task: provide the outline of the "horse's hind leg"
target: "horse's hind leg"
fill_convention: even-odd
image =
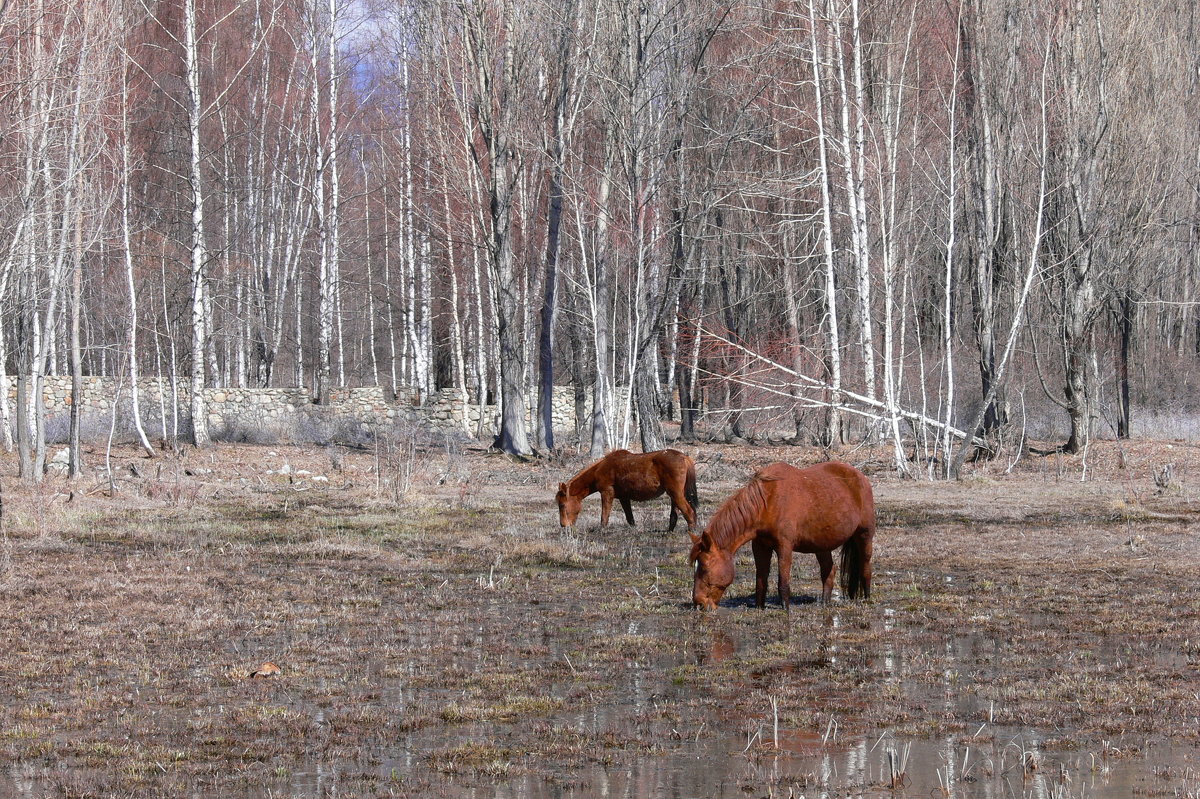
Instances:
[[[863,599],[869,599],[872,579],[873,532],[873,527],[860,532],[862,536],[861,551],[862,564],[860,575]]]
[[[819,565],[822,585],[822,602],[827,603],[831,601],[833,588],[835,583],[834,564],[833,556],[831,551],[817,552],[816,557]]]
[[[873,520],[871,524],[860,527],[850,539],[846,541],[842,548],[842,586],[845,596],[850,599],[856,599],[861,593],[862,599],[869,599],[872,577],[872,569],[871,560],[873,552],[873,541],[874,529]]]
[[[667,491],[672,503],[670,522],[670,529],[673,530],[679,514],[682,514],[687,522],[689,532],[695,528],[696,522],[696,516],[695,509],[688,500],[686,496],[685,486],[669,485]]]
[[[670,511],[668,531],[672,531],[674,530],[678,520],[678,513],[674,502],[672,502]]]
[[[755,562],[756,574],[755,602],[757,608],[764,608],[771,560],[773,550],[770,545],[761,542],[756,539],[751,543]]]

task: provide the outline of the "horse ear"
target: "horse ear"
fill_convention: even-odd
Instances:
[[[560,482],[558,491],[565,494],[567,490],[566,484]]]

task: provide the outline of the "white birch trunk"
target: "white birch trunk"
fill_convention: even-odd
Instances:
[[[134,424],[142,447],[149,457],[153,457],[154,453],[143,427],[140,409],[137,333],[138,315],[138,302],[133,265],[129,186],[132,176],[129,147],[128,99],[127,90],[123,92],[122,105],[122,162],[121,217],[125,272],[129,303],[128,337],[129,359],[129,371],[131,387],[131,408]]]
[[[898,80],[890,80],[884,90],[883,136],[887,170],[886,181],[880,181],[881,196],[880,200],[881,214],[884,296],[884,340],[883,349],[884,397],[889,410],[888,427],[893,447],[894,466],[900,475],[909,475],[909,469],[900,427],[899,405],[900,373],[904,356],[901,352],[897,363],[895,324],[896,320],[895,288],[897,269],[897,213],[900,123],[904,107],[904,92],[908,58],[912,40],[912,25],[911,20]],[[902,331],[898,341],[903,348],[904,337]],[[891,63],[889,58],[888,69],[890,75]],[[903,314],[903,303],[899,309]]]
[[[954,259],[957,225],[957,113],[959,41],[956,36],[956,42],[949,105],[949,186],[947,230],[945,255],[943,325],[944,366],[946,385],[945,407],[943,417],[947,431],[953,421],[955,397],[953,333],[952,328],[953,315]],[[945,476],[949,477],[951,472],[951,440],[948,432],[943,432],[942,450],[945,461]]]
[[[876,392],[871,313],[869,239],[862,182],[861,162],[865,145],[860,141],[863,109],[855,106],[858,97],[852,98],[852,90],[846,70],[840,11],[833,16],[834,33],[833,48],[837,70],[841,114],[840,143],[847,208],[850,224],[851,250],[855,265],[856,286],[859,300],[859,343],[863,364],[865,392],[873,398]],[[852,67],[861,82],[861,69],[859,65],[859,33],[857,0],[852,0]]]
[[[367,166],[366,152],[363,152],[363,180],[365,247],[364,265],[367,284],[367,316],[368,328],[367,335],[369,355],[371,367],[371,385],[379,386],[379,367],[377,353],[377,332],[375,290],[373,268],[371,213],[370,172]]]
[[[860,248],[860,257],[858,263],[858,288],[860,303],[860,342],[864,364],[865,393],[873,399],[876,395],[876,369],[874,347],[870,245],[870,229],[866,199],[866,148],[865,125],[866,110],[863,68],[863,48],[859,0],[851,0],[852,16],[852,50],[853,84],[855,99],[855,136],[854,140],[855,170],[852,201],[857,207],[857,236]]]
[[[464,431],[470,434],[470,423],[468,411],[468,396],[463,338],[464,338],[459,305],[459,277],[456,259],[455,236],[453,230],[451,209],[449,200],[450,194],[448,178],[444,170],[442,176],[443,215],[444,215],[447,267],[451,281],[451,339],[456,387],[459,391],[460,401],[463,411],[461,423]]]
[[[332,377],[332,346],[334,331],[334,278],[329,249],[329,215],[327,209],[325,178],[329,162],[322,130],[321,84],[319,46],[320,38],[318,1],[314,0],[311,9],[311,45],[310,65],[312,83],[310,101],[311,123],[313,127],[313,154],[314,164],[313,187],[313,201],[317,219],[318,277],[318,333],[316,363],[314,367],[315,385],[314,400],[320,404],[328,403]],[[299,331],[300,313],[297,309],[297,322]]]
[[[199,447],[209,446],[210,440],[204,391],[206,382],[205,367],[209,322],[205,295],[207,288],[207,259],[204,224],[204,198],[202,178],[201,123],[202,110],[199,81],[199,56],[197,39],[196,0],[185,0],[185,60],[190,151],[189,156],[189,187],[191,206],[191,316],[192,326],[191,349],[191,381],[190,404],[192,420],[192,443]]]
[[[822,209],[822,224],[821,235],[824,259],[824,277],[825,309],[827,326],[827,348],[829,360],[829,383],[832,390],[833,401],[829,409],[826,439],[828,445],[835,446],[841,442],[841,422],[838,406],[842,381],[839,330],[837,314],[836,285],[834,267],[834,253],[832,237],[832,200],[830,188],[830,173],[828,161],[828,137],[826,133],[820,51],[817,41],[816,18],[813,0],[809,0],[810,28],[810,44],[812,60],[818,142],[819,169]]]
[[[383,266],[384,270],[383,279],[385,295],[387,299],[386,306],[386,318],[389,353],[390,386],[393,397],[399,384],[397,371],[398,361],[396,338],[395,303],[391,275],[391,258],[390,205],[388,200],[387,185],[385,181],[382,192],[383,204]]]
[[[592,416],[590,442],[590,454],[594,459],[606,453],[610,446],[612,382],[611,350],[609,314],[612,306],[609,270],[609,209],[612,163],[611,144],[606,143],[606,160],[600,179],[597,200],[597,219],[595,225],[595,248],[593,290],[589,293],[593,338],[595,377],[593,389]],[[606,132],[606,142],[611,134]]]
[[[328,149],[330,182],[329,227],[329,273],[331,304],[329,311],[332,319],[336,320],[338,384],[344,386],[346,382],[341,300],[340,261],[340,205],[341,201],[340,174],[340,133],[338,108],[340,85],[338,49],[338,30],[339,11],[338,0],[329,0],[328,43],[329,90],[328,97],[329,119],[329,144]]]

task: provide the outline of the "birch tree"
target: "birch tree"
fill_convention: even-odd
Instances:
[[[149,442],[143,426],[140,403],[138,331],[138,295],[134,271],[133,240],[132,232],[130,186],[134,176],[131,164],[128,110],[129,99],[128,64],[122,63],[121,132],[120,210],[124,268],[129,305],[127,324],[128,330],[129,373],[133,422],[141,445],[148,457],[154,457],[154,451]]]
[[[196,0],[185,0],[185,14],[183,52],[186,87],[185,101],[189,145],[188,179],[191,213],[190,248],[191,332],[190,408],[192,427],[192,443],[199,447],[207,446],[211,443],[204,392],[206,386],[206,356],[211,318],[206,304],[208,257],[205,233],[205,195],[201,133],[204,107],[201,95]]]
[[[523,336],[519,303],[522,279],[514,258],[513,203],[522,164],[517,148],[517,129],[521,105],[528,78],[528,26],[519,22],[517,6],[510,0],[503,0],[495,6],[482,0],[459,0],[457,7],[461,19],[467,70],[464,78],[474,136],[470,153],[485,190],[489,224],[487,248],[489,270],[496,304],[501,403],[501,422],[496,444],[499,449],[521,458],[532,454],[525,421],[526,404]]]
[[[582,76],[587,74],[587,65],[574,65],[581,24],[579,8],[574,0],[566,0],[551,28],[552,46],[548,54],[545,80],[549,97],[546,103],[549,130],[544,147],[548,154],[548,193],[546,223],[545,268],[538,349],[538,376],[537,437],[539,444],[552,453],[555,449],[553,421],[554,355],[554,333],[557,312],[562,219],[563,215],[565,168],[564,163],[579,113],[582,100],[579,84]],[[551,65],[556,62],[559,67],[551,72]]]

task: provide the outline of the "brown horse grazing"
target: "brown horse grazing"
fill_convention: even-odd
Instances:
[[[698,504],[694,461],[678,450],[668,449],[638,455],[623,449],[613,451],[580,472],[566,483],[561,483],[556,496],[561,526],[572,527],[577,517],[584,498],[598,491],[601,495],[601,526],[607,526],[614,497],[620,501],[629,525],[635,525],[630,502],[651,500],[667,492],[672,502],[669,529],[675,529],[679,511],[685,517],[690,532],[696,524],[695,510]]]
[[[834,582],[833,549],[842,546],[842,588],[848,598],[869,597],[875,516],[872,487],[864,474],[845,463],[829,462],[802,469],[776,462],[758,471],[748,485],[725,501],[713,516],[702,536],[694,536],[690,558],[695,564],[693,600],[696,607],[713,610],[734,578],[734,554],[745,542],[752,542],[756,571],[756,607],[764,608],[772,552],[778,555],[778,586],[783,609],[790,610],[790,571],[793,552],[815,553],[820,567],[823,602],[830,601]]]

